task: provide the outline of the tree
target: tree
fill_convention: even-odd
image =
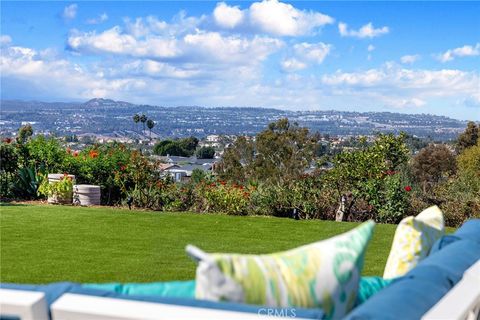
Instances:
[[[155,125],[155,122],[153,120],[149,119],[146,122],[146,124],[150,132],[150,140],[151,138],[151,134],[152,130]]]
[[[139,121],[140,123],[140,116],[139,114],[135,114],[133,117],[133,120],[135,124],[135,128],[137,125]]]
[[[185,140],[189,140],[190,138],[178,140],[164,140],[156,143],[153,149],[154,153],[158,155],[165,156],[169,155],[172,156],[180,156],[187,157],[193,155],[195,149],[191,150],[184,149],[187,146],[192,146],[197,144],[190,144],[189,142],[185,142]],[[198,144],[198,138],[197,141]]]
[[[143,113],[140,117],[140,121],[143,125],[143,135],[145,132],[145,123],[146,123],[148,119],[146,115],[144,114]]]
[[[253,142],[247,139],[243,135],[237,139],[233,145],[225,149],[221,162],[217,165],[216,171],[223,180],[228,180],[236,182],[244,181],[251,177],[251,167],[253,166],[254,156],[254,151],[255,147]]]
[[[478,140],[477,145],[467,148],[457,157],[459,173],[461,173],[469,176],[473,179],[480,179],[480,140]]]
[[[178,140],[179,144],[179,146],[190,156],[194,154],[199,142],[199,140],[195,137],[192,136],[190,137]]]
[[[460,152],[467,148],[471,147],[476,145],[479,138],[480,132],[479,134],[480,128],[480,127],[475,124],[475,122],[471,121],[467,123],[467,127],[463,133],[458,137],[457,144],[457,150]]]
[[[196,154],[197,158],[202,159],[213,159],[215,155],[215,149],[212,147],[201,147],[201,148],[197,150]]]
[[[205,180],[207,176],[205,171],[201,170],[202,169],[195,168],[192,172],[191,177],[191,181],[196,184],[201,182]]]
[[[426,193],[430,188],[441,180],[453,174],[456,170],[456,161],[452,152],[443,144],[438,145],[434,144],[430,144],[430,145],[420,150],[420,152],[413,158],[412,165],[412,172],[415,178],[422,186],[423,192]]]
[[[20,128],[18,132],[17,141],[20,144],[24,144],[33,134],[33,129],[31,125],[29,124],[28,124],[21,127]]]
[[[314,153],[316,145],[316,140],[310,134],[308,129],[300,127],[295,123],[291,124],[287,119],[282,119],[269,124],[268,128],[257,135],[255,142],[243,137],[238,138],[232,147],[227,149],[219,166],[219,173],[222,178],[234,181],[237,179],[244,180],[258,180],[279,183],[283,182],[290,178],[296,178],[303,174],[306,168],[308,168],[314,157]]]
[[[335,190],[339,205],[337,212],[337,220],[347,220],[351,215],[351,210],[359,199],[367,201],[376,211],[385,216],[395,214],[391,217],[383,220],[397,220],[406,210],[406,200],[401,196],[400,179],[398,172],[399,168],[407,162],[409,152],[405,142],[405,135],[395,136],[391,134],[379,134],[372,145],[362,144],[360,149],[352,151],[342,151],[333,158],[333,168],[325,173],[325,182],[331,190]],[[400,200],[400,205],[393,205],[389,202],[392,197]]]

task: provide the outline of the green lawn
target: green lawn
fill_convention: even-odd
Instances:
[[[266,217],[237,217],[221,215],[210,215],[133,211],[109,208],[85,208],[60,206],[2,205],[0,217],[0,281],[5,282],[28,283],[43,283],[57,281],[96,282],[143,282],[194,279],[195,265],[184,253],[185,244],[194,244],[209,252],[267,253],[283,250],[327,238],[346,231],[358,225],[354,223],[338,223],[330,221],[303,221]],[[395,229],[395,225],[377,225],[366,255],[364,275],[382,275]]]

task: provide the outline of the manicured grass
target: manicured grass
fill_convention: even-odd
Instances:
[[[4,282],[27,283],[44,283],[56,281],[93,282],[144,282],[193,279],[195,275],[195,264],[186,256],[184,249],[187,244],[194,244],[209,252],[268,253],[292,248],[342,233],[358,225],[357,223],[338,223],[330,221],[304,221],[267,217],[237,217],[221,215],[205,215],[185,213],[159,213],[107,208],[87,208],[60,206],[23,205],[2,205],[0,209],[0,280]],[[367,252],[363,275],[382,275],[396,226],[378,224]]]

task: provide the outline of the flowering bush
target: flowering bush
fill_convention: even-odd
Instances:
[[[194,196],[200,201],[197,201],[195,209],[198,211],[211,212],[221,212],[232,215],[245,215],[249,214],[251,189],[232,183],[228,183],[224,181],[217,181],[219,182],[205,183],[200,183],[195,186]]]

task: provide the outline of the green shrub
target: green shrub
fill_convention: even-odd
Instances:
[[[13,192],[15,197],[25,199],[34,199],[38,197],[38,190],[40,185],[42,181],[42,177],[41,173],[36,171],[35,167],[18,168],[13,185]]]
[[[38,189],[38,194],[48,197],[55,197],[59,199],[64,199],[71,198],[73,193],[73,183],[72,179],[68,174],[64,174],[59,181],[54,181],[50,182],[47,176],[43,176],[43,178]]]

